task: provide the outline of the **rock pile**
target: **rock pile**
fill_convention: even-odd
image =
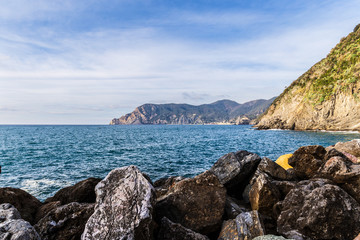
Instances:
[[[30,239],[58,240],[95,239],[108,240],[112,239],[207,240],[213,239],[226,240],[235,239],[242,240],[249,239],[264,240],[269,239],[280,240],[291,239],[300,240],[339,239],[348,240],[359,239],[360,233],[360,165],[357,160],[360,156],[360,145],[353,141],[325,148],[321,146],[307,146],[298,148],[288,160],[288,164],[292,167],[286,170],[270,159],[245,151],[241,151],[224,155],[208,170],[193,178],[173,177],[158,180],[154,183],[135,166],[113,169],[104,180],[91,178],[61,190],[43,203],[21,189],[0,188],[0,239]]]

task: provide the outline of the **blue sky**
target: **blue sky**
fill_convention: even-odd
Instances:
[[[0,124],[106,124],[114,117],[119,117],[144,103],[178,103],[201,104],[223,99],[232,99],[240,103],[261,98],[267,99],[280,94],[288,85],[315,63],[325,57],[340,39],[352,31],[356,24],[360,23],[360,0],[340,1],[307,1],[303,0],[283,1],[226,1],[194,0],[190,1],[112,0],[64,0],[60,1],[36,0],[0,0]]]

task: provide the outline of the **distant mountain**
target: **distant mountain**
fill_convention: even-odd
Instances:
[[[360,131],[360,23],[348,36],[341,39],[340,43],[337,44],[326,57],[317,63],[290,85],[272,104],[266,112],[259,120],[257,127],[261,129],[278,128],[283,129],[306,130],[345,130]]]
[[[148,124],[173,124],[177,125],[186,124],[249,124],[249,122],[257,117],[267,109],[275,98],[267,100],[261,99],[240,104],[234,101],[228,100],[222,100],[209,104],[205,104],[197,106],[186,104],[145,104],[138,107],[131,113],[129,113],[119,118],[115,118],[109,123],[112,125],[125,125]]]

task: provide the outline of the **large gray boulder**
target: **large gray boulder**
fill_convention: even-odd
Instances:
[[[129,166],[112,170],[105,179],[98,183],[95,189],[96,195],[96,201],[94,213],[87,222],[83,233],[81,239],[86,240],[94,239],[101,240],[124,239],[131,240],[129,239],[143,240],[152,238],[153,206],[155,202],[155,192],[153,187],[136,166]]]
[[[333,185],[331,181],[324,179],[316,179],[314,180],[307,180],[299,182],[295,188],[290,191],[283,201],[278,203],[277,208],[281,211],[277,221],[278,232],[282,235],[289,238],[310,240],[329,239],[354,239],[360,231],[360,206],[358,202],[353,199],[350,195],[338,186]]]
[[[240,239],[238,240],[252,239],[258,236],[265,235],[265,231],[259,215],[257,211],[250,211],[252,212],[247,212],[239,214],[235,219],[226,221],[224,223],[220,234],[218,240],[229,240]]]
[[[221,184],[225,186],[228,191],[228,195],[234,196],[241,197],[242,193],[244,189],[248,183],[249,179],[256,169],[261,159],[258,155],[247,151],[238,151],[229,153],[223,156],[211,167],[210,171],[214,173],[218,178]]]
[[[30,224],[30,223],[22,219],[20,214],[15,207],[10,204],[6,203],[0,205],[0,239],[3,240],[42,240],[34,228]]]
[[[51,240],[79,240],[84,230],[86,222],[93,212],[94,207],[94,203],[80,203],[75,202],[60,206],[59,206],[49,212],[34,226],[40,235],[42,239]]]
[[[156,204],[156,214],[159,221],[165,216],[173,222],[178,223],[196,232],[207,235],[220,229],[226,200],[226,190],[213,173],[208,171],[190,179],[185,179],[175,184],[170,190],[167,195],[163,196]]]

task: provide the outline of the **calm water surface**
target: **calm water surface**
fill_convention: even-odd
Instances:
[[[357,133],[300,132],[294,131],[260,131],[254,130],[249,126],[190,126],[150,125],[148,126],[0,126],[0,163],[2,170],[0,177],[0,187],[13,187],[22,188],[42,200],[52,195],[61,188],[72,184],[89,177],[105,177],[109,171],[115,168],[132,164],[137,166],[154,180],[165,176],[179,175],[190,177],[210,168],[217,159],[228,152],[244,149],[275,160],[281,155],[291,153],[301,146],[318,144],[325,146],[331,145],[339,141],[347,141],[360,137]]]

